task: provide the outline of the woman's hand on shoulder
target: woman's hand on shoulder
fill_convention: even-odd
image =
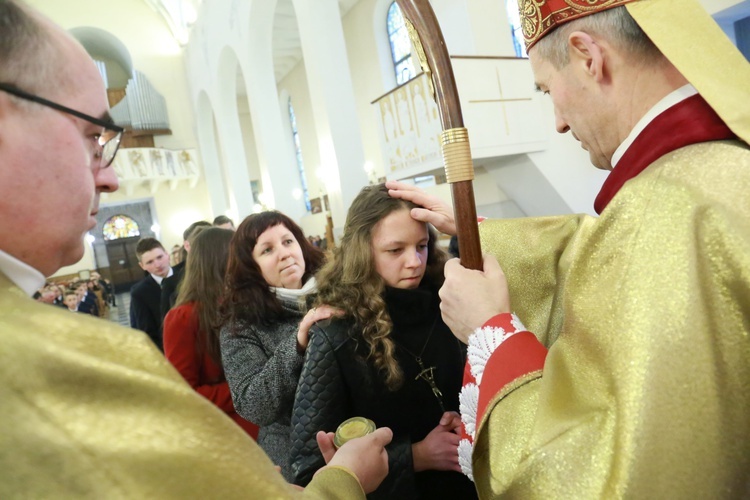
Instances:
[[[343,316],[344,312],[343,310],[326,305],[310,309],[303,318],[300,323],[297,335],[297,339],[298,351],[301,353],[305,352],[309,342],[309,331],[313,324],[319,321],[336,317]]]
[[[458,446],[460,439],[458,432],[460,425],[460,416],[455,412],[445,412],[441,418],[440,422],[423,440],[412,445],[412,453],[415,473],[426,470],[461,471],[458,461]]]

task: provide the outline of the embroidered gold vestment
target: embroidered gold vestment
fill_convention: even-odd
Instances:
[[[514,312],[549,350],[542,373],[496,394],[478,426],[472,461],[474,478],[481,497],[542,498],[709,498],[748,497],[750,490],[750,149],[740,141],[716,141],[689,146],[667,154],[623,186],[600,217],[570,216],[513,220],[487,220],[480,225],[483,251],[495,255],[507,275]]]
[[[240,498],[261,499],[301,497],[320,498],[365,498],[355,477],[341,468],[328,469],[318,474],[303,494],[286,483],[260,448],[236,424],[212,403],[195,393],[142,333],[49,305],[33,302],[0,272],[0,498]]]

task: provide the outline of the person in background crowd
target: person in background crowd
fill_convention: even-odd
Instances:
[[[174,244],[170,252],[170,264],[173,268],[182,262],[183,262],[182,253],[183,249],[181,245]]]
[[[162,350],[161,284],[164,279],[172,275],[173,271],[169,263],[169,257],[161,243],[154,238],[141,238],[136,247],[136,254],[141,268],[148,273],[142,280],[131,288],[130,319],[131,327],[146,332],[157,347]]]
[[[209,227],[204,229],[193,238],[176,306],[167,314],[164,323],[163,335],[165,356],[196,391],[220,408],[251,436],[257,439],[258,427],[237,414],[234,408],[228,384],[223,371],[220,352],[218,307],[226,271],[230,241],[234,233],[225,229]]]
[[[228,217],[223,215],[218,215],[213,221],[214,226],[235,231],[235,226],[232,220]]]
[[[74,286],[74,290],[78,297],[78,310],[92,315],[98,317],[99,315],[99,307],[95,296],[93,292],[89,292],[88,281],[79,281]]]
[[[52,284],[48,287],[53,293],[54,299],[53,304],[61,307],[65,307],[64,301],[65,289],[64,287],[58,284]]]
[[[290,460],[290,425],[293,401],[308,340],[307,331],[311,322],[330,317],[332,313],[327,307],[308,311],[306,300],[316,291],[314,274],[323,262],[323,254],[306,240],[300,227],[284,214],[273,210],[249,216],[240,224],[231,244],[224,294],[221,303],[223,325],[221,329],[221,351],[224,368],[237,414],[259,426],[258,443],[279,467],[286,480],[292,479]]]
[[[79,307],[80,304],[79,295],[76,291],[72,291],[65,292],[64,299],[64,304],[70,312],[79,312],[85,314],[89,314],[89,311],[80,310]]]
[[[162,321],[169,311],[174,305],[177,298],[178,288],[182,279],[187,256],[191,248],[191,238],[198,234],[199,230],[205,228],[212,226],[207,221],[198,221],[191,224],[183,233],[183,248],[184,254],[182,259],[177,265],[172,267],[173,271],[172,275],[164,279],[161,284],[160,310]]]
[[[33,298],[39,302],[49,304],[55,304],[56,295],[54,291],[49,286],[45,286],[34,294]]]
[[[319,434],[321,447],[330,464],[303,493],[283,481],[261,449],[222,412],[196,394],[142,333],[109,322],[36,303],[30,297],[56,270],[79,261],[84,254],[84,235],[94,227],[100,193],[117,191],[118,181],[112,165],[123,130],[111,122],[102,77],[86,51],[64,30],[17,0],[0,0],[0,221],[0,400],[2,404],[2,431],[0,435],[0,498],[280,498],[361,499],[378,485],[388,470],[383,446],[390,441],[390,430],[383,428],[334,450],[332,435]]]
[[[449,252],[451,256],[456,258],[460,257],[458,242],[458,239],[456,235],[452,235],[449,241],[448,252]]]
[[[116,306],[116,302],[114,290],[111,283],[108,279],[102,277],[99,272],[95,271],[91,271],[91,280],[101,289],[102,293],[102,298],[106,304],[111,304],[112,306]]]
[[[296,484],[305,485],[325,462],[317,448],[316,434],[319,429],[333,431],[346,419],[356,416],[370,418],[377,426],[390,426],[395,436],[388,447],[389,475],[370,498],[458,498],[463,499],[476,498],[474,486],[460,471],[458,460],[459,395],[465,358],[465,351],[441,319],[438,294],[446,255],[437,245],[436,234],[424,224],[413,220],[409,215],[413,204],[389,197],[383,184],[363,188],[349,209],[341,243],[334,251],[332,259],[318,274],[319,292],[317,303],[339,308],[345,315],[326,324],[318,323],[312,327],[311,338],[295,399],[292,421],[292,461]]]

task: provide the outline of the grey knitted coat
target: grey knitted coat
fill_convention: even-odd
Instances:
[[[271,327],[242,326],[234,333],[231,325],[224,325],[220,333],[222,361],[236,411],[241,416],[259,426],[258,443],[276,465],[280,466],[282,474],[287,481],[293,480],[290,462],[290,451],[291,417],[295,394],[303,362],[303,355],[297,352],[297,330],[303,314],[296,302],[282,300],[285,317]]]

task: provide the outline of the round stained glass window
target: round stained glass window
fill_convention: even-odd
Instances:
[[[110,241],[118,239],[140,236],[140,231],[137,222],[128,216],[120,214],[110,218],[104,223],[103,230],[103,237],[106,241]]]

